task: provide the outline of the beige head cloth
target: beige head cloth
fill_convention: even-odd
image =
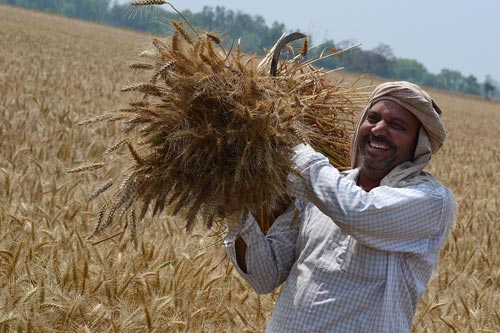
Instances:
[[[431,158],[432,154],[437,152],[440,148],[445,140],[446,134],[444,126],[440,118],[441,110],[437,103],[424,91],[417,85],[404,81],[383,83],[376,87],[371,96],[368,104],[361,116],[354,133],[351,146],[351,166],[354,168],[360,164],[359,140],[358,136],[360,127],[366,117],[367,112],[376,103],[381,100],[389,100],[398,104],[409,111],[419,119],[422,125],[420,130],[413,160],[404,163],[396,167],[381,181],[381,185],[386,185],[393,186],[399,181],[420,173],[428,163]]]

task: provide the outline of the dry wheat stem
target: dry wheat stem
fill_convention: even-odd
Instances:
[[[170,6],[173,10],[179,14],[182,18],[190,27],[195,34],[198,35],[198,33],[196,30],[182,13],[177,10],[170,2],[168,2],[161,0],[135,0],[137,1],[132,1],[131,4],[133,6],[138,6],[159,5],[163,5],[165,4]]]
[[[101,168],[106,164],[104,163],[94,163],[92,164],[83,166],[75,168],[70,169],[66,169],[67,172],[72,173],[77,173],[87,171],[96,170]]]

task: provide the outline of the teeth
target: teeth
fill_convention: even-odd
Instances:
[[[375,142],[371,142],[369,143],[372,148],[380,149],[385,150],[389,149],[388,148],[387,146],[381,144],[373,143]]]

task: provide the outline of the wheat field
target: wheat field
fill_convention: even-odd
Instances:
[[[116,172],[111,165],[92,173],[69,174],[66,170],[80,164],[99,160],[119,128],[108,124],[100,126],[78,126],[79,122],[117,107],[124,100],[119,89],[134,82],[133,72],[127,67],[149,43],[152,36],[0,5],[0,332],[262,332],[277,294],[258,296],[235,274],[224,254],[219,229],[208,230],[201,226],[188,233],[183,229],[184,223],[165,215],[146,219],[136,226],[136,239],[119,223],[90,239],[101,201],[87,201],[89,195]],[[439,269],[421,300],[414,322],[414,332],[500,332],[500,326],[500,177],[500,103],[469,96],[430,90],[444,110],[443,118],[449,133],[448,140],[428,169],[454,190],[459,206],[456,228],[452,232],[442,252]],[[126,163],[129,158],[126,149],[114,153]]]

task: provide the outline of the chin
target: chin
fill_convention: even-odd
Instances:
[[[392,162],[387,160],[378,161],[374,161],[362,157],[362,165],[361,163],[362,168],[373,171],[379,173],[383,172],[388,173],[395,167]]]

